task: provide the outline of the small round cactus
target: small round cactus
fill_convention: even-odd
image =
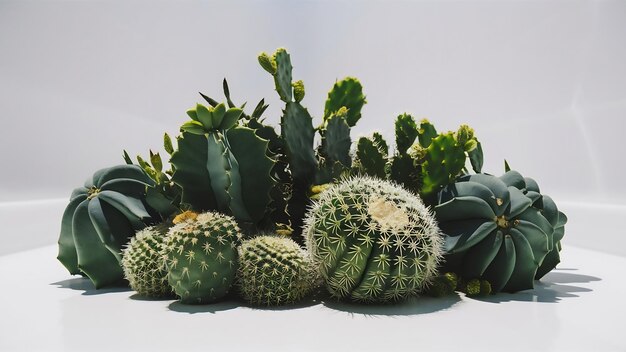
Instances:
[[[437,267],[442,255],[442,238],[433,216],[418,197],[392,183],[368,177],[356,177],[344,181],[323,192],[306,217],[305,233],[307,245],[330,294],[337,298],[365,302],[385,302],[403,299],[422,291],[437,274]]]
[[[236,248],[241,239],[241,232],[234,218],[218,213],[210,212],[199,214],[185,212],[173,220],[175,224],[169,231],[165,241],[164,258],[167,270],[167,279],[174,291],[180,298],[181,303],[190,304],[204,304],[213,302],[225,296],[229,291],[235,279],[237,266],[237,253]]]
[[[160,225],[148,227],[140,231],[132,238],[127,246],[123,251],[122,266],[124,272],[125,278],[129,281],[130,287],[142,296],[158,298],[171,297],[173,293],[171,288],[167,282],[162,253],[163,244],[168,228],[164,223]]]
[[[315,284],[315,271],[309,256],[299,245],[290,238],[267,235],[262,235],[243,242],[239,249],[239,283],[241,293],[244,299],[252,304],[270,306],[291,304],[300,300],[310,293]]]

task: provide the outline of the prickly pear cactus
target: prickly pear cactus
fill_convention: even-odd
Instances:
[[[129,281],[130,287],[140,295],[148,297],[160,298],[164,298],[173,296],[173,291],[167,281],[165,266],[162,253],[165,236],[169,228],[167,224],[154,225],[137,232],[136,236],[132,238],[125,249],[123,249],[122,265],[125,278]]]
[[[362,302],[384,302],[398,300],[418,293],[436,276],[438,264],[442,254],[442,238],[433,216],[418,197],[389,182],[366,177],[356,177],[344,181],[324,191],[308,213],[305,223],[306,244],[331,295],[339,299],[349,299]]]
[[[239,269],[238,274],[241,293],[244,299],[252,304],[269,306],[290,304],[299,301],[312,291],[315,285],[316,274],[309,255],[295,242],[289,238],[269,235],[262,235],[243,242],[239,249]]]
[[[328,97],[325,104],[324,115],[324,119],[328,120],[331,116],[342,108],[346,108],[347,112],[345,121],[349,127],[354,127],[361,117],[361,109],[367,103],[363,91],[362,86],[358,79],[351,77],[347,77],[335,83],[335,84],[328,94]]]
[[[182,188],[182,202],[190,204],[194,210],[214,210],[233,215],[241,224],[254,229],[266,218],[271,200],[270,193],[276,182],[270,173],[276,162],[268,156],[268,141],[257,136],[253,129],[236,125],[243,110],[236,108],[226,109],[225,104],[219,104],[214,107],[209,107],[200,104],[187,112],[192,119],[181,126],[182,133],[178,140],[178,149],[172,155],[171,162],[176,169],[171,179]]]
[[[204,304],[213,302],[225,296],[229,291],[235,279],[237,268],[237,252],[236,247],[240,242],[242,237],[241,232],[234,218],[219,213],[209,212],[198,214],[190,212],[185,212],[175,218],[175,225],[170,229],[166,238],[163,254],[167,271],[167,280],[183,304]]]
[[[523,177],[514,171],[509,171],[500,178],[484,174],[468,175],[460,177],[457,182],[446,187],[438,194],[438,204],[435,208],[436,217],[445,236],[446,261],[444,270],[457,272],[464,279],[483,279],[489,282],[493,292],[505,291],[510,292],[533,288],[533,281],[547,254],[554,249],[554,227],[541,210],[533,206],[533,200],[517,187],[525,188]]]
[[[74,190],[63,215],[60,235],[58,243],[59,247],[58,259],[68,270],[71,274],[85,274],[97,288],[120,282],[123,278],[123,272],[120,263],[122,257],[121,249],[136,232],[154,221],[149,208],[145,203],[146,187],[155,185],[152,181],[137,165],[122,165],[99,170],[81,187]]]

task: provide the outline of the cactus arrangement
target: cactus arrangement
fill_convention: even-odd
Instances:
[[[260,236],[244,241],[239,248],[239,283],[242,296],[246,301],[254,305],[264,305],[269,306],[290,304],[300,300],[312,291],[316,283],[316,273],[308,253],[299,246],[296,242],[289,238],[272,235],[260,235]]]
[[[442,255],[442,239],[433,216],[418,197],[391,183],[367,177],[356,177],[344,181],[325,191],[313,206],[306,219],[305,233],[307,246],[315,261],[329,291],[335,298],[367,302],[382,302],[398,300],[417,293],[427,286],[437,273],[437,268]]]
[[[223,80],[224,103],[200,93],[202,101],[186,112],[190,119],[182,124],[175,144],[166,133],[162,142],[170,163],[151,149],[148,157],[136,156],[137,165],[124,150],[125,164],[100,170],[72,194],[61,223],[58,260],[72,273],[87,276],[96,288],[126,282],[142,296],[162,298],[177,297],[183,304],[210,304],[235,293],[255,307],[294,304],[310,295],[362,303],[390,303],[420,294],[440,297],[458,291],[469,297],[530,289],[559,263],[566,218],[550,197],[542,194],[536,182],[507,167],[500,178],[483,172],[483,149],[472,128],[463,124],[455,131],[439,132],[429,120],[418,121],[406,112],[395,119],[395,143],[391,147],[379,132],[353,142],[350,131],[360,121],[366,100],[360,80],[350,76],[336,81],[325,99],[323,114],[318,122],[303,104],[306,89],[302,80],[294,81],[290,54],[282,48],[271,54],[261,53],[257,59],[262,68],[271,75],[282,105],[279,127],[265,122],[266,101],[262,98],[249,115],[244,111],[246,104],[234,104],[227,81]]]

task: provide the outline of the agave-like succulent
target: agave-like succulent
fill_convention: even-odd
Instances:
[[[442,231],[445,235],[447,256],[446,261],[446,270],[459,273],[462,277],[470,279],[478,278],[486,280],[491,284],[493,292],[503,291],[512,292],[533,288],[533,284],[539,268],[543,265],[552,269],[555,265],[553,259],[543,264],[548,254],[555,250],[555,228],[562,228],[566,217],[560,218],[560,214],[549,198],[541,196],[531,180],[527,184],[525,179],[516,171],[509,171],[500,177],[484,174],[467,175],[459,178],[457,182],[446,187],[438,194],[438,204],[435,208],[435,213]],[[562,235],[556,235],[559,240]]]

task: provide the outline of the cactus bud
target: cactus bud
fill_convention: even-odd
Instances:
[[[304,97],[305,95],[305,91],[304,84],[302,80],[298,80],[292,84],[294,92],[294,98],[296,102],[300,102]]]
[[[468,142],[474,138],[474,130],[466,124],[462,124],[459,128],[457,132],[456,137],[458,144],[464,146]]]
[[[258,55],[258,61],[262,68],[272,75],[275,75],[277,71],[277,66],[275,60],[268,55],[267,53],[263,52]]]
[[[166,133],[164,133],[164,148],[166,152],[170,155],[172,155],[174,151],[174,150],[170,136]]]

